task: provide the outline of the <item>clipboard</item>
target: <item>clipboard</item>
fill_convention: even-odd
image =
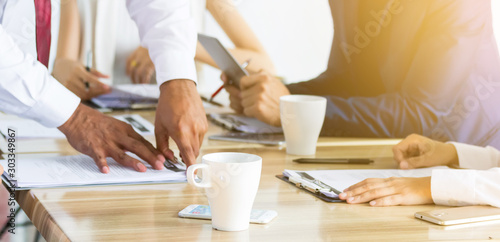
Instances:
[[[277,178],[300,189],[312,195],[313,196],[322,200],[329,203],[341,203],[345,202],[344,200],[336,199],[337,198],[332,198],[320,193],[313,192],[302,187],[299,187],[293,183],[289,181],[288,177],[287,177],[283,175],[276,175]]]

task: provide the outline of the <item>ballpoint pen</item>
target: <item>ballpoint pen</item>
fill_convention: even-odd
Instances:
[[[223,84],[220,88],[216,89],[218,90],[214,92],[211,96],[209,100],[209,102],[212,102],[216,95],[218,95],[223,88],[224,88],[225,84]],[[249,64],[251,60],[252,59],[248,59],[248,60],[244,62],[241,66],[243,69],[247,67]]]
[[[88,51],[87,56],[87,63],[86,68],[85,66],[86,71],[90,73],[91,72],[92,52],[93,51]],[[88,92],[89,92],[90,86],[89,82],[85,80],[84,81],[85,87],[85,91]]]

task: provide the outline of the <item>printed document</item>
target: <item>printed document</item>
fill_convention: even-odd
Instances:
[[[45,188],[58,187],[95,185],[130,184],[161,183],[186,182],[185,170],[185,166],[180,164],[176,164],[162,170],[155,170],[147,163],[142,161],[147,168],[147,172],[137,172],[131,168],[122,166],[111,158],[107,158],[107,162],[110,170],[108,174],[101,173],[98,168],[93,159],[85,155],[76,155],[74,156],[65,156],[46,158],[26,158],[17,160],[14,175],[7,170],[8,164],[7,160],[0,160],[0,163],[5,169],[2,179],[8,184],[17,183],[17,189]],[[137,159],[142,160],[133,154],[127,153]]]

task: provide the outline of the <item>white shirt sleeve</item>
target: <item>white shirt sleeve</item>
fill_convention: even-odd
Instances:
[[[34,120],[48,127],[59,127],[69,119],[80,103],[80,99],[49,75],[47,68],[40,63],[32,56],[21,51],[0,24],[0,110],[9,113]]]
[[[127,7],[131,17],[136,23],[138,27],[141,40],[141,44],[149,50],[149,54],[156,68],[157,82],[160,85],[167,81],[177,79],[187,79],[197,81],[194,59],[196,50],[197,35],[193,19],[191,18],[189,0],[127,0]]]
[[[478,205],[488,205],[500,207],[500,167],[500,152],[494,148],[490,147],[480,147],[457,143],[452,143],[456,148],[459,159],[460,167],[478,169],[480,170],[466,170],[440,169],[432,171],[431,184],[431,189],[432,197],[435,203],[441,205],[455,206]]]

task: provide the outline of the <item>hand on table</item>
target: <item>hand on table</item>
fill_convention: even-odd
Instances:
[[[424,204],[432,204],[433,202],[431,194],[431,177],[415,178],[394,177],[390,178],[373,178],[367,179],[344,190],[339,196],[340,199],[345,200],[350,204],[356,204],[369,202],[371,206],[411,205]]]
[[[410,135],[398,144],[393,147],[394,160],[398,163],[401,169],[409,169],[422,167],[426,167],[448,165],[458,165],[458,157],[454,145],[432,140],[422,136],[414,134]]]
[[[195,83],[190,80],[171,80],[164,83],[160,86],[160,96],[156,113],[155,128],[155,133],[157,145],[157,149],[167,158],[174,160],[174,155],[169,146],[169,137],[173,138],[179,149],[180,155],[187,166],[194,164],[199,153],[199,150],[208,127],[206,116],[201,99],[196,89]]]
[[[84,105],[80,104],[75,112],[68,121],[59,128],[66,136],[70,144],[77,150],[92,157],[102,173],[109,173],[109,168],[106,161],[106,157],[111,157],[120,164],[144,173],[147,169],[140,161],[131,157],[124,152],[129,151],[134,153],[147,162],[154,168],[159,170],[163,169],[163,164],[165,160],[164,156],[139,134],[135,132],[130,125],[116,119],[104,115]]]
[[[132,82],[138,84],[143,83],[145,84],[150,83],[151,78],[154,73],[155,66],[150,58],[149,53],[147,49],[143,47],[139,47],[128,57],[126,66],[126,74],[131,78]]]
[[[290,95],[289,91],[283,83],[278,79],[265,72],[262,72],[243,77],[240,81],[239,89],[231,85],[224,86],[230,95],[231,107],[233,109],[238,113],[243,113],[247,116],[256,118],[261,121],[276,126],[281,126],[280,115],[280,97],[286,95]],[[226,85],[228,81],[226,76],[222,74],[221,78]]]
[[[109,86],[101,82],[100,82],[98,78],[109,78],[109,76],[105,75],[94,69],[90,69],[89,73],[84,66],[77,61],[72,60],[68,59],[56,59],[54,63],[54,67],[52,75],[61,83],[67,88],[83,100],[89,100],[94,97],[104,94],[108,93],[112,90]],[[88,84],[88,89],[86,86],[86,81]]]

